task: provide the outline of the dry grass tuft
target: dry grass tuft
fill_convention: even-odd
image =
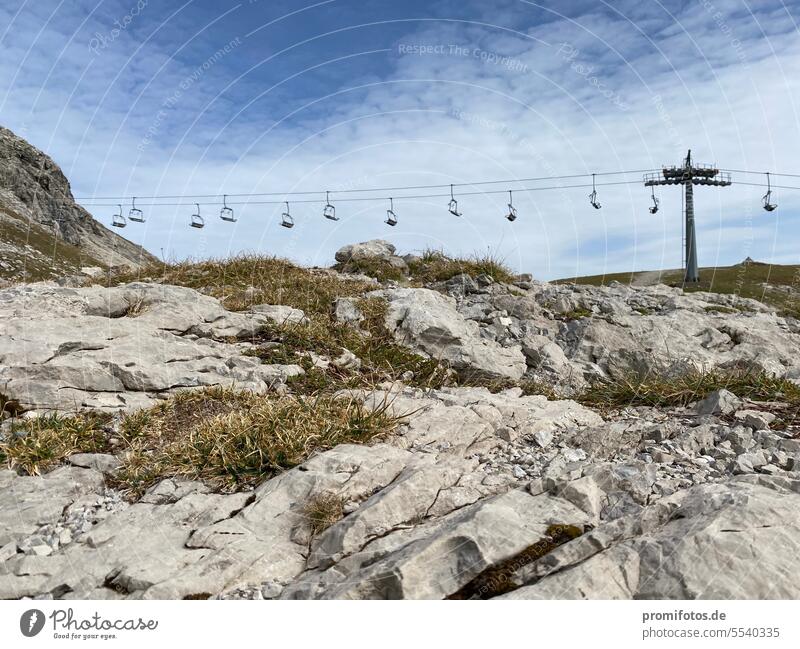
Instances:
[[[76,453],[90,453],[109,452],[106,429],[111,417],[104,414],[88,413],[69,416],[53,414],[19,422],[13,427],[8,440],[0,443],[0,462],[14,469],[18,469],[30,475],[36,475],[46,472],[61,463],[69,456]]]
[[[214,388],[207,390],[182,393],[153,409],[128,418],[123,422],[122,433],[128,448],[122,467],[116,474],[117,486],[136,496],[164,477],[180,477],[202,481],[218,489],[233,490],[253,486],[281,471],[300,464],[316,451],[326,450],[343,443],[366,443],[393,430],[401,420],[387,413],[388,406],[369,411],[359,400],[324,395],[314,398],[269,395],[265,396],[230,389]]]
[[[716,390],[727,389],[743,399],[770,401],[775,400],[800,405],[800,388],[790,381],[769,376],[765,373],[746,370],[716,370],[694,371],[678,374],[651,374],[642,378],[634,376],[593,384],[578,400],[587,405],[602,408],[619,408],[629,406],[646,406],[667,407],[684,406],[704,398]]]
[[[405,274],[402,269],[395,266],[385,260],[369,258],[370,259],[352,259],[345,263],[337,263],[335,266],[336,270],[346,273],[359,273],[376,279],[381,282],[394,281],[402,281],[407,279]]]
[[[312,398],[255,394],[231,389],[213,388],[207,390],[183,392],[155,407],[123,417],[119,433],[124,446],[115,448],[123,463],[110,482],[135,498],[164,477],[179,477],[202,481],[213,487],[228,491],[251,487],[281,471],[300,464],[316,451],[326,450],[342,443],[366,443],[393,430],[402,419],[388,414],[388,405],[370,411],[357,399],[328,396]],[[36,474],[49,470],[77,452],[109,452],[107,427],[110,415],[78,415],[69,417],[50,416],[24,422],[19,433],[0,445],[0,461],[29,474]]]
[[[244,310],[255,304],[280,304],[302,309],[310,316],[327,314],[332,301],[337,297],[360,295],[375,288],[375,284],[338,278],[333,275],[302,268],[284,259],[263,255],[242,254],[231,258],[196,261],[189,260],[172,264],[156,264],[134,274],[123,274],[113,278],[120,283],[156,279],[164,283],[192,288],[203,291],[221,300],[225,307],[233,311]]]
[[[426,358],[398,344],[383,324],[387,306],[384,300],[376,298],[360,298],[356,304],[364,317],[359,329],[347,324],[337,322],[331,318],[318,316],[305,325],[289,324],[275,327],[263,333],[256,342],[269,343],[255,352],[267,363],[300,363],[306,371],[305,375],[294,377],[289,381],[290,388],[297,394],[316,394],[350,388],[367,389],[384,381],[403,380],[414,387],[437,388],[452,383],[453,377],[447,366],[435,359]],[[359,368],[339,369],[332,366],[327,370],[313,368],[309,358],[298,355],[309,351],[332,358],[340,356],[345,348],[362,360]]]
[[[305,504],[303,508],[303,514],[307,521],[313,537],[318,535],[343,518],[344,514],[344,500],[342,496],[332,493],[326,492],[317,495],[309,499]]]
[[[413,279],[420,283],[428,283],[448,280],[459,275],[464,274],[474,277],[486,275],[498,282],[511,283],[515,277],[504,261],[490,253],[474,255],[466,259],[453,258],[440,251],[432,249],[426,249],[418,260],[410,262],[409,266]]]

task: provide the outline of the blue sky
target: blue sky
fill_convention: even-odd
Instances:
[[[479,192],[507,188],[504,184],[463,188],[462,219],[448,215],[444,198],[395,200],[400,223],[394,230],[383,224],[387,192],[352,194],[381,200],[347,203],[333,195],[341,220],[335,223],[321,218],[322,203],[295,203],[291,209],[297,224],[293,231],[278,227],[282,206],[259,204],[269,198],[236,199],[237,223],[220,222],[218,199],[203,199],[201,210],[209,224],[201,231],[187,227],[193,195],[272,193],[456,183],[655,168],[679,162],[689,146],[697,159],[732,169],[797,172],[800,146],[800,48],[798,3],[707,0],[537,3],[520,0],[415,2],[329,0],[325,1],[161,2],[154,0],[5,0],[0,8],[0,122],[51,154],[71,180],[74,193],[97,218],[108,223],[114,210],[103,197],[168,195],[180,198],[138,201],[148,214],[147,224],[130,224],[122,233],[156,253],[175,258],[221,256],[244,250],[279,254],[305,263],[328,264],[341,244],[378,237],[388,238],[403,252],[435,246],[457,255],[490,250],[516,268],[542,278],[680,266],[681,202],[676,187],[659,192],[663,210],[650,216],[648,192],[638,183],[599,188],[602,210],[591,209],[585,188],[514,193],[519,219],[512,224],[503,219],[508,195]],[[700,265],[726,265],[750,257],[777,263],[796,263],[800,191],[776,190],[779,209],[769,215],[758,207],[763,188],[740,186],[697,190]],[[734,173],[734,179],[762,183],[764,178]],[[554,183],[508,183],[508,188],[545,186]],[[776,183],[800,186],[800,179],[782,178]]]

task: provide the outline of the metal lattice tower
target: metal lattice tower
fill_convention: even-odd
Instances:
[[[693,190],[693,185],[730,186],[731,182],[730,174],[722,172],[712,165],[697,165],[692,163],[690,149],[682,166],[664,167],[661,173],[646,174],[644,178],[644,186],[651,187],[662,185],[684,185],[685,192],[685,282],[699,282],[699,272],[697,260]]]

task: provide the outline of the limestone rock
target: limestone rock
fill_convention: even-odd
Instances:
[[[263,365],[258,358],[242,355],[241,348],[218,339],[252,336],[271,320],[267,315],[256,313],[245,314],[226,311],[217,300],[190,289],[154,284],[136,283],[118,287],[61,288],[44,285],[22,285],[0,291],[0,379],[5,395],[23,410],[73,410],[78,407],[106,410],[130,410],[152,405],[166,394],[182,389],[221,385],[262,392],[302,371],[297,365]]]
[[[581,527],[588,522],[587,516],[568,502],[547,495],[533,496],[523,491],[513,491],[488,499],[447,516],[440,522],[417,531],[416,537],[397,541],[398,547],[381,559],[369,550],[353,556],[330,576],[325,572],[315,574],[284,593],[281,597],[294,598],[301,597],[363,599],[429,599],[442,598],[455,593],[490,566],[512,558],[545,537],[551,525],[563,524]]]
[[[249,311],[262,315],[273,322],[280,325],[287,324],[307,324],[309,321],[305,314],[302,310],[287,306],[281,305],[272,305],[262,304],[252,306]]]
[[[800,524],[798,483],[785,480],[769,482],[752,476],[752,480],[697,486],[676,500],[677,507],[650,530],[622,541],[587,558],[544,577],[505,596],[512,599],[576,599],[591,598],[618,599],[753,599],[777,598],[794,599],[800,596],[800,588],[793,576],[800,567]]]
[[[336,261],[342,263],[346,263],[352,260],[356,261],[365,259],[374,258],[387,260],[394,256],[396,249],[394,245],[384,240],[378,239],[374,239],[369,241],[347,245],[339,249],[335,254]]]
[[[114,472],[120,465],[120,460],[113,455],[98,453],[79,453],[68,456],[67,461],[73,466],[92,469],[104,474]]]
[[[741,406],[742,401],[731,392],[725,389],[720,389],[710,394],[704,399],[696,404],[694,409],[697,414],[702,415],[710,415],[721,414],[725,415],[732,414]]]
[[[436,292],[426,289],[401,288],[376,292],[371,294],[385,298],[388,303],[386,325],[400,343],[426,355],[446,361],[456,370],[471,371],[490,377],[520,379],[526,368],[525,358],[519,347],[505,348],[493,342],[481,338],[478,326],[473,322],[465,319],[458,313],[452,300]]]

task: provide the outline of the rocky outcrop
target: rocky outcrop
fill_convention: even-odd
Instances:
[[[455,302],[455,308],[463,318],[478,325],[480,337],[511,351],[521,347],[527,364],[526,376],[550,383],[565,394],[579,390],[592,381],[691,369],[744,368],[792,379],[800,379],[800,327],[794,319],[781,317],[771,308],[753,300],[727,295],[697,292],[689,293],[664,286],[636,287],[617,284],[607,287],[558,285],[532,281],[528,290],[492,282],[481,286],[477,283],[448,283],[441,287]]]
[[[514,586],[521,586],[503,597],[515,599],[797,599],[799,588],[791,576],[800,565],[798,534],[800,530],[800,481],[752,476],[721,484],[698,486],[664,500],[643,512],[599,527],[572,543],[558,548],[543,561],[520,569],[512,578]]]
[[[47,229],[34,233],[40,236],[54,232],[57,238],[66,242],[69,254],[75,248],[88,259],[98,261],[108,266],[124,266],[137,267],[157,260],[150,253],[116,234],[98,222],[84,209],[75,202],[67,179],[57,164],[47,155],[7,129],[0,126],[0,209],[8,213],[0,217],[0,244],[7,239],[3,233],[8,219],[11,227],[19,218]],[[36,244],[36,237],[29,237],[27,245]],[[16,253],[24,254],[24,250]]]
[[[104,472],[113,471],[105,456],[76,458],[75,463],[39,478],[0,472],[0,597],[49,596],[60,598],[441,598],[445,597],[572,598],[796,598],[800,593],[794,574],[800,550],[800,473],[800,448],[788,453],[792,440],[781,433],[698,421],[685,412],[663,413],[660,424],[651,409],[629,412],[629,419],[609,422],[574,402],[522,396],[516,389],[493,395],[483,389],[456,388],[428,393],[396,387],[392,408],[415,408],[398,434],[372,446],[343,445],[318,455],[249,492],[216,495],[200,483],[166,479],[132,505],[104,486]],[[306,504],[324,495],[341,503],[341,518],[315,533]],[[771,475],[754,471],[735,476],[734,438],[743,453],[768,455],[776,463]],[[597,446],[576,446],[609,427],[617,430]],[[387,393],[365,393],[366,402],[384,403]]]
[[[370,295],[387,299],[388,306],[385,323],[398,341],[431,357],[445,361],[456,370],[469,371],[491,377],[517,379],[521,378],[526,369],[525,360],[520,347],[504,347],[493,341],[482,338],[478,324],[464,318],[457,310],[454,300],[429,289],[400,288],[376,292]]]
[[[519,386],[494,393],[479,387],[414,388],[395,381],[336,394],[403,417],[400,426],[371,445],[340,445],[241,493],[215,493],[199,482],[168,477],[131,503],[112,487],[122,456],[76,452],[62,466],[42,477],[0,471],[0,598],[269,598],[273,599],[488,598],[799,598],[800,552],[800,433],[785,403],[759,401],[721,389],[685,407],[630,407],[598,412],[570,399],[524,394],[544,381],[564,395],[577,392],[594,380],[712,368],[745,367],[800,381],[800,325],[755,301],[663,287],[571,287],[520,279],[513,285],[463,275],[425,287],[381,286],[367,296],[386,301],[385,326],[399,344],[444,362],[461,375],[484,378],[494,389],[519,381]],[[71,288],[43,282],[0,290],[0,390],[6,410],[129,410],[152,404],[175,391],[218,384],[265,392],[301,370],[297,365],[266,365],[253,355],[251,338],[263,328],[286,324],[296,334],[310,321],[302,311],[283,305],[258,305],[238,314],[225,310],[217,300],[190,289],[149,283]],[[357,296],[334,299],[329,313],[338,323],[374,335]],[[309,348],[304,358],[346,374],[363,362],[351,351],[325,358]],[[396,254],[393,248],[370,245],[369,254]],[[0,436],[17,433],[4,422]],[[329,507],[320,520],[313,511]]]
[[[46,284],[22,285],[0,291],[0,391],[16,410],[74,410],[78,408],[109,410],[129,410],[149,406],[177,390],[222,385],[262,392],[302,370],[297,365],[263,365],[259,359],[244,355],[248,343],[229,342],[251,336],[269,322],[304,319],[303,313],[295,309],[259,307],[245,314],[226,311],[217,300],[188,288],[139,283],[118,287],[65,288]]]

